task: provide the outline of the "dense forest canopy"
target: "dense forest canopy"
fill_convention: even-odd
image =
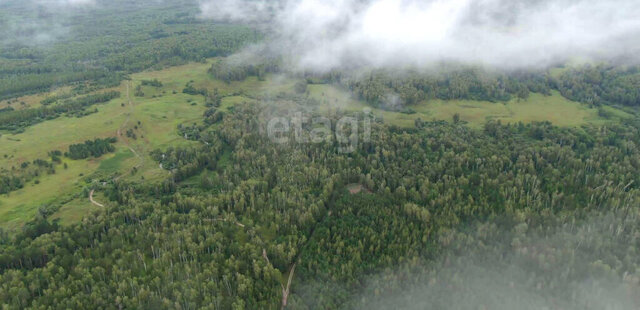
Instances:
[[[48,90],[52,87],[74,83],[78,91],[86,91],[87,87],[107,87],[119,84],[125,74],[146,69],[180,64],[190,61],[200,61],[209,57],[228,55],[240,47],[261,37],[260,33],[246,27],[216,23],[196,18],[198,1],[146,1],[142,2],[120,1],[100,1],[96,4],[78,9],[69,8],[63,9],[56,8],[55,4],[39,3],[35,1],[10,1],[3,5],[7,18],[2,20],[9,26],[3,28],[3,39],[0,43],[0,100],[35,92]],[[50,30],[51,24],[64,29],[59,36],[40,42],[38,36],[50,36],[46,31]],[[39,11],[46,17],[31,16]]]
[[[265,108],[246,103],[225,116],[219,129],[208,126],[199,128],[202,143],[199,147],[158,150],[154,158],[175,172],[159,187],[120,182],[111,183],[106,191],[114,206],[95,214],[79,225],[64,228],[47,218],[45,210],[18,235],[2,239],[4,250],[0,260],[3,301],[15,307],[70,306],[114,306],[152,308],[277,308],[282,299],[281,285],[295,264],[296,283],[289,298],[292,309],[357,307],[385,294],[354,298],[371,288],[362,284],[370,273],[397,266],[424,269],[429,259],[469,251],[485,255],[520,253],[503,260],[533,260],[524,282],[516,284],[537,292],[547,305],[580,304],[578,284],[585,279],[601,282],[600,273],[608,279],[637,278],[638,264],[635,245],[640,181],[639,124],[627,123],[600,129],[561,129],[546,123],[510,125],[489,123],[479,132],[458,124],[424,122],[420,127],[409,131],[374,123],[371,142],[360,145],[355,153],[342,154],[335,143],[278,145],[260,134],[262,125],[255,116]],[[539,238],[551,238],[563,229],[595,229],[603,239],[560,243],[553,246],[536,243]],[[401,277],[374,283],[383,292],[405,289]],[[612,226],[593,224],[592,217],[601,213]],[[349,193],[347,184],[360,183],[365,190],[357,194]],[[564,261],[567,251],[581,259]],[[231,153],[229,162],[223,163],[226,151]],[[570,271],[555,276],[554,269]],[[607,233],[610,229],[621,230],[613,235]],[[181,183],[193,177],[197,182]],[[599,253],[608,253],[605,261]]]

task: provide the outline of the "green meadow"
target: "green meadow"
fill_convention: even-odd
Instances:
[[[310,96],[320,101],[324,109],[341,109],[349,111],[360,111],[366,108],[371,108],[374,114],[381,117],[387,123],[402,127],[413,127],[415,120],[419,118],[425,121],[438,120],[451,121],[456,113],[460,116],[460,120],[466,122],[471,128],[481,128],[488,120],[499,120],[504,123],[508,123],[549,121],[555,125],[563,127],[575,127],[588,124],[597,124],[607,121],[598,115],[598,110],[583,104],[568,100],[555,91],[549,96],[533,93],[525,100],[515,99],[505,103],[497,102],[462,100],[429,100],[410,107],[416,112],[411,114],[388,111],[370,107],[364,102],[351,98],[349,93],[332,85],[317,84],[308,86]],[[606,107],[619,115],[627,113],[614,108]]]

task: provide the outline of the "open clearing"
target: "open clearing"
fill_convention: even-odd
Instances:
[[[436,120],[451,121],[456,113],[460,115],[461,120],[467,122],[470,127],[479,128],[490,120],[499,120],[504,123],[515,123],[519,122],[528,123],[536,121],[549,121],[558,126],[580,126],[590,123],[597,124],[606,121],[598,115],[598,111],[583,104],[571,101],[563,97],[558,92],[553,92],[551,96],[545,96],[541,94],[533,93],[525,100],[514,99],[507,103],[464,100],[452,100],[448,101],[434,100],[423,102],[410,107],[417,113],[408,114],[372,108],[373,113],[382,117],[385,122],[402,127],[413,127],[415,120],[419,118],[425,121]],[[322,103],[334,109],[342,109],[350,111],[358,111],[370,107],[363,102],[352,98],[347,92],[330,85],[318,84],[320,85],[309,85],[310,96],[317,99]]]
[[[37,94],[30,95],[26,95],[21,97],[9,100],[0,100],[0,109],[10,107],[16,110],[20,110],[30,108],[38,107],[43,106],[39,103],[48,97],[56,95],[60,95],[71,92],[72,87],[68,86],[62,86],[64,87],[55,88],[49,92]]]

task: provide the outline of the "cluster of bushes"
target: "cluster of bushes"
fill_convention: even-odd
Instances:
[[[154,79],[152,80],[142,80],[141,83],[142,86],[161,87],[163,86],[162,81],[161,83],[158,79]]]
[[[205,110],[204,115],[204,122],[209,125],[220,122],[223,118],[225,112],[221,111],[214,107],[212,107]]]
[[[50,162],[42,159],[37,159],[31,162],[24,162],[17,168],[13,168],[10,170],[4,170],[0,171],[0,194],[5,194],[23,188],[26,183],[44,174],[55,174],[55,167],[54,162]]]
[[[102,139],[96,139],[92,141],[87,141],[81,144],[74,144],[69,147],[69,151],[65,155],[65,156],[75,160],[81,159],[85,159],[91,157],[99,157],[107,153],[114,152],[115,148],[112,144],[118,140],[114,137],[110,138]]]
[[[6,112],[10,112],[16,110],[12,107],[8,106],[9,107],[0,108],[0,113]]]
[[[71,98],[73,95],[73,93],[69,92],[67,93],[65,93],[57,95],[47,97],[39,102],[43,105],[46,106],[57,102],[60,100]]]
[[[208,93],[206,89],[196,89],[193,85],[193,81],[189,81],[191,82],[188,82],[182,92],[186,94],[193,95],[200,95],[207,96],[207,92]]]
[[[212,76],[228,83],[235,81],[241,81],[245,79],[249,76],[256,76],[260,79],[263,79],[266,74],[279,71],[279,64],[275,61],[266,61],[260,64],[242,64],[240,65],[232,64],[227,61],[220,60],[211,65],[208,71]]]

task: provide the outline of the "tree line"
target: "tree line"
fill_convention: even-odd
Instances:
[[[78,113],[95,104],[104,103],[116,98],[120,97],[120,92],[113,91],[84,96],[74,99],[69,99],[57,104],[11,111],[0,114],[0,129],[8,130],[12,131],[21,130],[27,127],[46,120],[56,118],[65,113],[69,114]]]
[[[588,65],[578,68],[570,68],[562,72],[558,80],[558,88],[565,97],[576,101],[598,105],[604,104],[611,105],[617,105],[636,106],[640,105],[640,70],[638,66],[624,67],[619,67],[604,65]]]

